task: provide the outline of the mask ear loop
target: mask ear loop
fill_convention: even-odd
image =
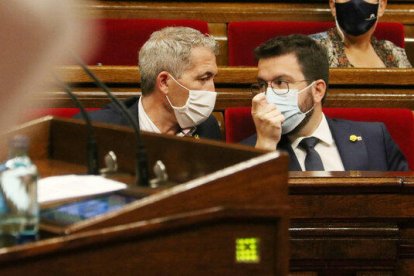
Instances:
[[[302,93],[303,92],[307,89],[314,85],[316,81],[314,81],[307,86],[299,91],[298,94]]]
[[[374,25],[375,26],[375,30],[376,28],[380,18],[379,17],[379,11],[381,7],[382,3],[382,2],[381,0],[377,0],[379,1],[378,4],[378,5],[375,17],[375,21],[376,21]]]
[[[339,25],[339,24],[335,16],[335,21],[337,30],[342,42],[344,43],[345,39],[344,33],[343,32]]]
[[[185,104],[183,106],[179,107],[173,105],[170,100],[167,94],[166,97],[166,98],[172,108],[177,110],[181,110],[185,109],[188,105],[190,97],[190,95],[189,95],[187,100]],[[188,91],[190,91],[190,90],[178,82],[172,75],[168,73],[169,76],[181,87]]]
[[[378,16],[380,8],[381,8],[382,2],[381,0],[378,0],[378,5],[377,10],[375,16],[376,23],[378,23],[379,19],[379,16]]]
[[[188,91],[189,91],[191,90],[187,88],[178,82],[172,75],[168,73],[168,74],[177,84],[183,88]]]
[[[345,40],[345,37],[343,32],[339,25],[338,20],[337,22],[337,17],[335,14],[335,20],[336,28],[340,37],[342,42],[346,41]],[[336,2],[336,0],[334,0],[334,5]]]
[[[300,91],[297,93],[299,94],[303,92],[307,89],[311,87],[315,84],[316,81],[314,81],[306,87],[304,88]],[[306,115],[314,109],[315,105],[315,102],[313,105],[308,111],[304,112],[301,111],[302,113]]]

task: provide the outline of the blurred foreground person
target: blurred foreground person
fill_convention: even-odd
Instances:
[[[40,1],[24,0],[0,1],[0,108],[1,112],[0,119],[0,127],[3,131],[16,123],[20,113],[30,106],[30,94],[37,92],[45,88],[43,84],[49,79],[52,67],[69,60],[71,51],[83,56],[89,51],[80,42],[85,40],[91,30],[90,25],[84,25],[81,19],[76,14],[74,6],[78,1],[58,0],[44,0]],[[89,38],[88,45],[93,45]]]

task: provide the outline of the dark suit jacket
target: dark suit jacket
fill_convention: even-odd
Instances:
[[[344,166],[345,170],[392,171],[404,171],[408,170],[408,165],[406,160],[399,148],[392,139],[383,123],[369,122],[360,122],[338,119],[331,119],[327,118],[328,124],[336,144],[342,161]],[[287,137],[283,136],[278,146],[278,150],[285,150],[289,153],[290,159],[289,170],[294,171],[301,170],[299,163],[291,147]],[[256,134],[244,140],[241,143],[254,146],[257,139]],[[349,141],[351,135],[361,136],[362,140],[353,142]]]
[[[113,103],[111,103],[102,109],[88,113],[92,121],[98,121],[113,124],[119,125],[130,126],[128,121]],[[202,138],[216,139],[219,140],[221,139],[221,134],[219,126],[217,121],[213,115],[209,115],[211,116],[204,122],[197,126],[197,128],[193,135],[197,135]],[[139,97],[134,97],[127,99],[124,103],[135,120],[138,120],[138,103]],[[80,113],[74,116],[76,118],[82,118]]]

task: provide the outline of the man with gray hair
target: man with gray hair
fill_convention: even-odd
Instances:
[[[129,110],[139,122],[141,130],[145,131],[183,136],[190,136],[214,139],[221,139],[220,129],[216,119],[211,114],[215,105],[216,95],[214,83],[214,78],[217,73],[216,57],[217,47],[215,39],[192,28],[184,27],[167,27],[152,34],[149,39],[142,47],[139,52],[139,66],[141,77],[141,84],[142,96],[125,100],[125,104]],[[109,104],[105,109],[90,113],[92,120],[128,126],[128,122],[118,110],[114,104]]]

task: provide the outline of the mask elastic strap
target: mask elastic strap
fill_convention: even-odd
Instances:
[[[189,91],[191,90],[187,88],[178,82],[172,75],[168,73],[169,76],[180,86],[188,91]]]
[[[314,109],[315,105],[315,104],[311,107],[312,108],[305,112],[301,112],[305,115],[306,115]]]
[[[179,107],[173,105],[170,100],[168,96],[166,94],[166,98],[172,108],[178,110],[185,109],[187,106],[188,102],[190,98],[189,96],[187,100],[187,101],[183,106]],[[168,73],[169,76],[180,86],[188,91],[190,91],[190,90],[178,82],[172,75]]]
[[[335,16],[335,18],[336,28],[340,37],[342,42],[344,42],[345,38],[344,34],[342,30],[339,25],[339,24],[337,20]]]
[[[314,81],[306,87],[304,88],[299,92],[298,93],[298,94],[303,92],[310,87],[314,85],[315,81]],[[308,114],[310,112],[314,109],[315,105],[315,103],[312,107],[312,108],[305,112],[301,112],[305,115]]]
[[[345,38],[344,34],[342,30],[339,25],[338,20],[337,22],[337,18],[335,15],[335,20],[336,28],[338,32],[342,42],[344,42]],[[334,0],[334,5],[336,2],[336,0]]]
[[[314,85],[315,81],[313,81],[313,82],[309,84],[309,85],[298,92],[298,94],[302,93],[303,92],[310,87]]]

